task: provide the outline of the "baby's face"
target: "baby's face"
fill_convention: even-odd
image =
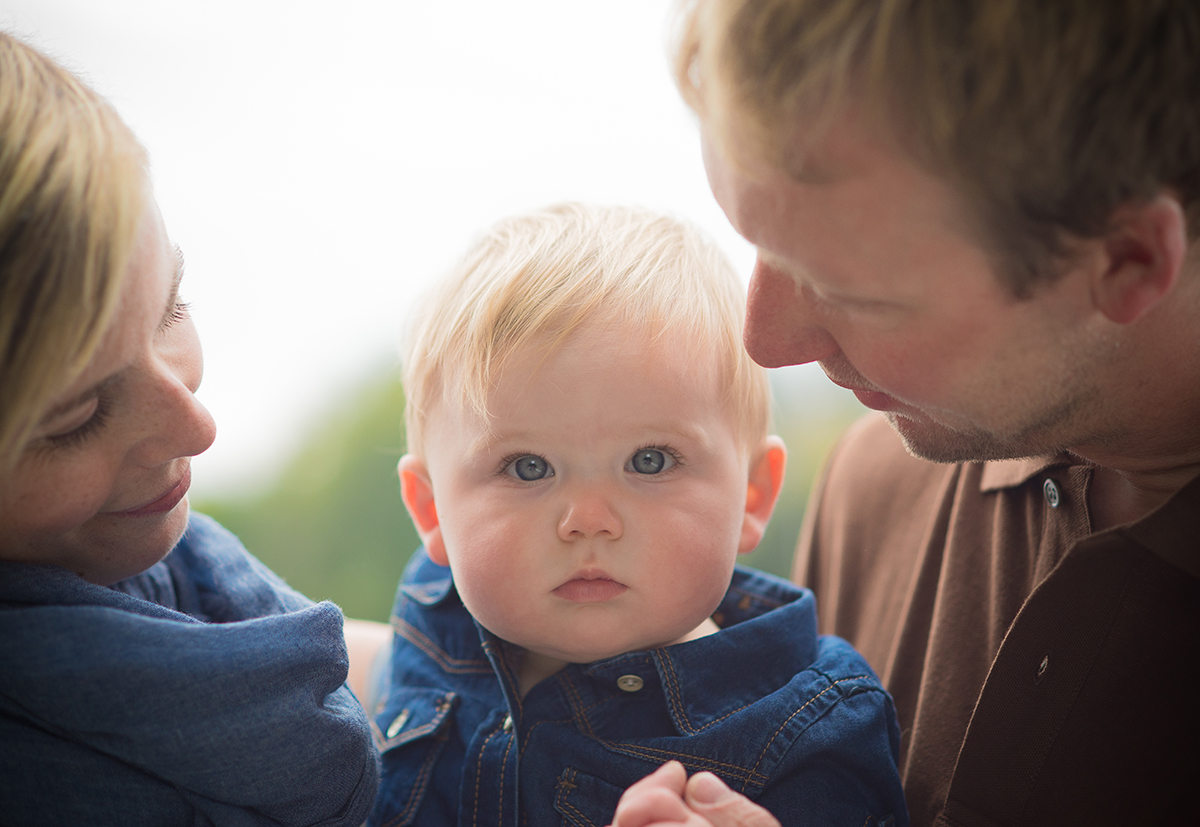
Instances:
[[[693,356],[695,348],[669,338],[655,347],[628,331],[583,328],[545,357],[518,352],[507,364],[490,399],[491,430],[468,415],[439,408],[429,419],[425,457],[445,549],[462,601],[482,625],[500,637],[548,657],[568,662],[588,662],[625,652],[669,644],[684,638],[715,610],[728,585],[738,551],[751,551],[743,530],[747,499],[748,459],[740,447],[715,366]]]

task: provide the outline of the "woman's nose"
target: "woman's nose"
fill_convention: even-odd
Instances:
[[[203,372],[202,356],[197,341],[195,347],[168,354],[154,364],[146,377],[140,402],[142,423],[137,459],[142,465],[151,466],[182,457],[194,456],[208,449],[215,439],[216,427],[213,417],[194,395],[200,384]]]
[[[596,538],[617,539],[623,534],[623,523],[610,497],[596,487],[589,486],[585,489],[571,492],[558,526],[559,537],[565,541]]]
[[[791,277],[759,258],[755,264],[749,287],[743,337],[746,350],[756,362],[766,367],[776,367],[825,360],[839,352],[839,345],[822,325],[815,299]]]

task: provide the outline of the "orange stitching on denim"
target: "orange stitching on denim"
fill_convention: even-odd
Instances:
[[[675,716],[687,734],[696,734],[697,730],[684,711],[678,679],[669,655],[665,650],[659,649],[654,652],[656,662],[663,665],[670,674],[665,687],[668,691],[668,701],[675,711]]]
[[[452,674],[490,674],[492,670],[489,663],[475,659],[457,659],[451,657],[432,640],[402,618],[392,617],[396,633],[423,651],[445,671]]]
[[[575,823],[582,825],[582,827],[595,827],[594,822],[591,822],[578,808],[571,804],[564,802],[562,806],[564,816],[568,816],[567,811],[576,816]]]
[[[392,819],[385,823],[384,827],[392,827],[402,823],[413,815],[424,795],[424,790],[432,776],[432,768],[440,754],[440,750],[431,749],[428,753],[428,757],[422,765],[409,797],[401,811]],[[444,741],[448,736],[447,732],[440,740]]]
[[[751,779],[764,784],[768,777],[746,767],[692,754],[674,751],[607,741],[600,741],[608,748],[616,752],[637,757],[661,761],[671,759],[678,760],[686,766],[696,769],[720,768],[728,774],[740,778],[748,784]]]
[[[489,640],[482,643],[482,648],[487,652],[493,652],[495,661],[500,664],[500,669],[504,672],[503,677],[507,678],[510,687],[519,687],[519,681],[513,672],[502,647],[497,653],[493,641]],[[516,706],[516,714],[520,717],[523,713],[523,699],[519,691],[510,693],[515,700]],[[493,671],[489,665],[489,672]]]
[[[728,718],[741,712],[753,704],[746,704],[725,714],[719,718],[716,718],[695,730],[696,733],[703,732],[704,730],[724,721]]]
[[[473,800],[473,824],[478,824],[479,792],[480,785],[482,760],[488,744],[493,737],[498,733],[494,730],[484,741],[479,750],[476,771],[476,779],[475,792]]]
[[[556,792],[555,805],[564,816],[564,818],[570,819],[587,827],[595,827],[594,823],[589,820],[578,808],[568,801],[564,790],[571,791],[575,790],[577,786],[574,781],[575,769],[568,767],[563,775],[570,775],[570,779],[561,778],[556,785]],[[570,814],[574,814],[578,818],[572,819]]]
[[[561,683],[566,685],[571,701],[571,705],[577,713],[574,718],[588,736],[594,738],[596,737],[585,711],[581,697],[573,683],[565,673],[559,673]]]
[[[689,729],[689,734],[697,734],[723,721],[747,708],[753,704],[746,704],[733,710],[718,718],[712,720],[702,726],[697,727],[683,712],[681,695],[677,695],[668,700],[678,705],[678,715],[686,724]],[[671,670],[672,678],[672,693],[678,693],[678,680],[675,676],[674,667],[665,650],[657,650],[663,653],[662,659]],[[677,702],[674,697],[678,697]]]
[[[503,799],[505,784],[506,761],[513,744],[516,739],[510,734],[509,741],[501,758],[500,770],[499,800],[497,824],[504,824],[503,813]]]
[[[535,730],[542,725],[564,725],[573,721],[573,718],[565,719],[541,720],[530,726],[526,733],[518,754],[518,760],[524,753],[527,748]]]
[[[845,682],[863,680],[869,676],[863,675],[840,678],[808,700],[805,704],[796,710],[784,720],[766,743],[752,770],[756,772],[770,746],[788,724],[793,719],[825,694]]]

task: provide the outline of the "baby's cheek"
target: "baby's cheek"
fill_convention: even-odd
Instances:
[[[518,612],[526,600],[528,590],[532,585],[521,573],[516,555],[502,546],[491,545],[486,537],[464,549],[461,545],[453,549],[448,544],[448,553],[456,588],[466,607],[479,622],[494,633],[503,636],[502,629],[513,614]]]

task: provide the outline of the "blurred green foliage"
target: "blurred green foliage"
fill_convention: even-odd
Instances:
[[[404,398],[395,370],[371,378],[319,423],[276,481],[259,495],[232,500],[211,499],[194,503],[196,510],[212,515],[241,538],[248,549],[300,591],[315,599],[331,599],[351,617],[387,621],[401,571],[419,542],[400,499],[396,463],[403,451],[402,417]],[[772,374],[776,385],[776,430],[788,446],[787,476],[781,498],[762,544],[739,561],[786,577],[789,572],[809,489],[832,443],[848,423],[863,412],[854,399],[832,387],[779,386],[781,374]]]

